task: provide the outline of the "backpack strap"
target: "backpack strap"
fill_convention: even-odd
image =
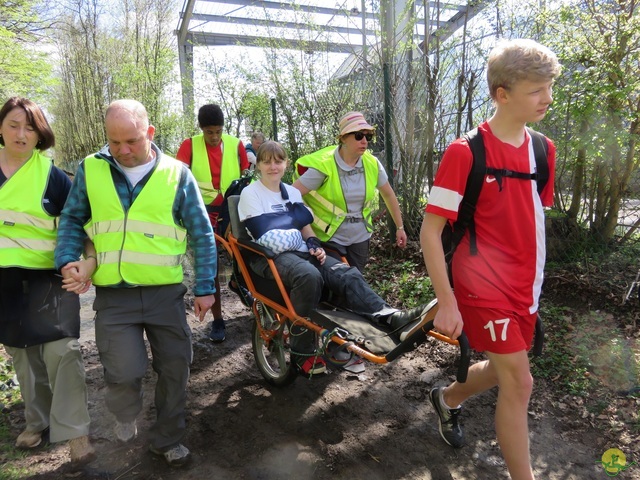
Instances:
[[[477,127],[464,135],[473,157],[471,170],[467,179],[462,201],[459,210],[457,219],[452,228],[451,239],[451,248],[445,254],[445,261],[450,261],[458,245],[464,236],[466,230],[469,230],[470,250],[471,255],[477,255],[477,248],[475,230],[474,216],[479,195],[483,185],[485,175],[495,175],[500,191],[502,188],[502,178],[507,177],[529,180],[536,180],[538,194],[541,194],[549,179],[548,146],[546,137],[542,134],[528,127],[527,131],[531,138],[536,166],[536,173],[517,172],[506,169],[486,168],[486,153],[481,133]]]
[[[546,137],[542,134],[526,126],[526,129],[530,136],[532,142],[536,166],[536,177],[538,194],[541,194],[549,180],[548,148],[548,143]]]
[[[475,128],[463,136],[467,141],[472,153],[473,158],[471,170],[468,176],[462,201],[459,210],[456,222],[454,222],[451,240],[451,249],[448,255],[450,259],[461,241],[468,228],[470,235],[470,249],[472,256],[477,254],[474,217],[476,207],[486,172],[486,161],[484,144],[479,130]]]
[[[490,167],[487,167],[485,171],[486,175],[493,175],[496,179],[496,181],[499,187],[499,191],[502,191],[502,179],[505,177],[515,178],[525,180],[537,180],[537,173],[530,173],[518,172],[506,169],[498,169]]]
[[[280,182],[279,189],[280,187],[281,196],[283,200],[289,200],[289,195],[286,188],[284,183],[282,182]]]

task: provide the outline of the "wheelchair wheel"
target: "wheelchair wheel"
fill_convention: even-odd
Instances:
[[[252,344],[254,357],[259,370],[266,381],[272,385],[280,387],[292,383],[297,375],[297,370],[290,360],[289,335],[287,322],[279,322],[273,315],[271,310],[259,301],[255,301],[253,309],[256,320],[252,327]]]

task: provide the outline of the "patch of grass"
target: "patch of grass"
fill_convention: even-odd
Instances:
[[[570,333],[574,328],[572,319],[564,307],[547,307],[540,310],[545,326],[545,347],[541,357],[533,357],[531,368],[534,377],[547,379],[555,383],[563,391],[574,395],[585,396],[588,391],[592,381],[588,372],[588,361],[576,353],[568,340]]]
[[[425,273],[422,265],[410,260],[399,261],[391,259],[383,259],[374,264],[367,265],[366,278],[373,289],[391,305],[401,308],[410,308],[427,303],[435,297],[430,279]]]
[[[0,408],[3,409],[14,405],[22,400],[21,397],[19,387],[14,380],[15,373],[11,361],[5,356],[3,352],[0,352]]]
[[[547,307],[542,310],[541,314],[545,324],[545,349],[543,355],[532,360],[532,372],[534,376],[551,380],[565,393],[581,396],[589,395],[598,388],[614,393],[630,391],[640,383],[640,349],[635,340],[624,338],[612,315],[595,312],[571,315],[568,309],[560,307]],[[593,403],[592,408],[599,409]]]
[[[28,474],[27,470],[20,468],[16,468],[10,465],[10,461],[21,459],[25,457],[26,453],[14,447],[14,439],[9,427],[8,420],[6,415],[0,415],[0,480],[15,480],[24,478]],[[19,387],[14,380],[15,373],[12,364],[4,353],[0,350],[0,410],[5,411],[14,405],[22,401],[20,393]]]
[[[27,469],[21,468],[17,468],[11,465],[11,462],[26,457],[27,453],[14,447],[14,439],[11,434],[9,428],[4,417],[0,417],[0,480],[16,480],[25,478],[29,473]]]

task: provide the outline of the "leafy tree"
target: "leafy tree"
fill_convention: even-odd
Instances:
[[[4,99],[13,95],[29,96],[36,100],[40,100],[52,82],[51,75],[51,68],[45,52],[38,51],[33,47],[37,41],[42,39],[48,23],[40,19],[36,6],[35,0],[0,0],[0,98]]]
[[[176,56],[170,24],[171,13],[175,6],[173,0],[129,0],[113,5],[111,11],[99,0],[75,0],[68,4],[57,39],[61,62],[60,70],[61,82],[57,90],[53,109],[60,138],[60,150],[68,168],[73,171],[80,159],[101,147],[105,142],[103,122],[104,110],[111,101],[122,98],[133,98],[144,104],[148,111],[151,123],[156,126],[155,141],[161,148],[170,152],[176,148],[185,131],[182,115],[171,109],[171,87],[176,79],[173,74]]]
[[[79,0],[74,4],[69,4],[65,13],[60,20],[61,27],[56,38],[60,59],[60,73],[61,81],[56,90],[52,110],[56,119],[55,124],[58,140],[58,156],[62,159],[61,164],[73,172],[81,159],[100,148],[105,142],[103,123],[104,109],[112,89],[110,67],[116,63],[115,52],[106,45],[108,37],[103,35],[99,27],[99,19],[103,13],[97,0]]]
[[[561,21],[547,22],[554,27],[549,31],[547,43],[558,52],[566,70],[556,89],[555,111],[561,112],[555,127],[560,134],[559,153],[560,167],[572,175],[571,182],[564,183],[571,191],[571,202],[567,212],[571,219],[588,225],[591,233],[598,242],[608,242],[615,236],[624,195],[629,195],[630,181],[640,166],[638,143],[640,132],[640,16],[637,3],[624,0],[579,0],[553,11],[553,18]]]

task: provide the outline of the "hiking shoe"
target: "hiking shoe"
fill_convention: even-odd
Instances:
[[[214,319],[212,323],[212,327],[209,334],[209,338],[212,342],[216,343],[220,343],[224,341],[226,337],[225,332],[225,325],[224,321],[221,317],[220,319]]]
[[[326,363],[322,357],[318,356],[301,356],[295,355],[294,359],[299,369],[302,374],[309,377],[320,374],[326,372]]]
[[[17,438],[15,444],[17,448],[28,449],[34,448],[40,445],[42,441],[42,432],[35,432],[24,430]]]
[[[455,448],[461,448],[464,444],[464,435],[460,425],[458,423],[458,417],[461,412],[461,407],[452,409],[442,406],[442,392],[445,387],[433,388],[429,393],[429,398],[438,416],[440,434],[443,440],[449,445]]]
[[[179,444],[173,447],[172,447],[167,450],[163,451],[157,449],[152,445],[149,446],[149,451],[156,455],[164,457],[164,458],[168,465],[175,467],[179,467],[185,465],[189,461],[191,456],[190,452],[186,446]]]
[[[114,432],[117,439],[121,442],[125,443],[135,438],[137,434],[137,428],[135,419],[130,422],[121,422],[117,420],[114,428]]]
[[[248,289],[233,280],[228,282],[228,288],[237,295],[238,295],[242,303],[246,306],[250,308],[252,307],[254,300],[253,296]]]
[[[70,454],[70,459],[73,464],[86,464],[96,459],[96,452],[94,448],[91,444],[88,436],[82,436],[69,440]]]

